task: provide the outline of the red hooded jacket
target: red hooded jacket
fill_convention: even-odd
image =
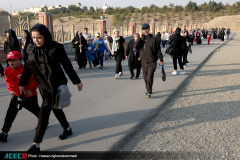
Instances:
[[[8,90],[11,91],[15,91],[17,97],[18,96],[20,95],[19,84],[19,82],[21,78],[24,67],[21,63],[21,66],[17,69],[15,70],[10,67],[7,67],[4,72],[5,77],[5,81],[8,87]],[[24,87],[25,91],[27,91],[29,90],[33,92],[32,96],[38,95],[37,94],[37,90],[36,92],[37,87],[37,83],[35,79],[34,79],[32,75],[29,81],[28,86]],[[24,94],[25,97],[31,97],[28,95]]]

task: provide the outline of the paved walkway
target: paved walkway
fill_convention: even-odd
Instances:
[[[58,135],[62,132],[60,125],[52,113],[49,122],[49,126],[44,137],[43,143],[41,145],[41,150],[46,151],[109,151],[117,144],[121,144],[122,141],[131,135],[133,131],[138,132],[141,128],[138,124],[146,123],[155,115],[161,106],[166,107],[161,111],[168,112],[169,110],[166,104],[170,101],[174,102],[177,95],[179,95],[179,90],[184,82],[189,80],[189,76],[191,77],[199,66],[215,49],[221,45],[216,43],[211,45],[204,44],[199,46],[193,46],[193,54],[189,54],[189,59],[190,63],[186,69],[187,75],[179,75],[175,76],[170,74],[173,70],[172,60],[167,54],[164,58],[167,77],[167,81],[163,83],[161,76],[159,67],[155,73],[152,99],[144,97],[145,87],[141,72],[140,80],[129,80],[130,75],[126,59],[123,63],[124,76],[118,80],[114,80],[115,60],[105,62],[103,71],[98,68],[82,70],[78,70],[77,64],[73,61],[73,65],[81,79],[83,83],[84,87],[82,92],[78,92],[76,87],[69,82],[68,84],[72,94],[72,103],[69,108],[63,109],[73,129],[73,135],[64,141],[57,140]],[[37,122],[37,118],[23,108],[19,113],[10,131],[7,143],[0,143],[0,151],[24,151],[28,149],[32,142]],[[6,112],[10,99],[9,93],[3,78],[0,78],[0,101],[1,105],[0,120],[0,126],[2,126]],[[166,120],[168,117],[161,121],[167,125],[173,121]],[[172,117],[181,120],[180,123],[185,120],[186,115],[181,119],[176,116]],[[190,113],[191,117],[186,120],[197,118]],[[39,97],[39,105],[42,102],[40,94]],[[219,40],[214,40],[211,42],[219,42]],[[130,151],[135,147],[129,147]],[[159,117],[165,117],[164,114]],[[175,97],[171,97],[174,93]],[[160,131],[158,134],[163,133]]]
[[[143,127],[137,131],[133,132],[132,135],[127,138],[112,149],[124,151],[157,151],[157,154],[152,154],[140,155],[146,158],[161,159],[161,158],[172,159],[240,159],[240,145],[239,141],[240,135],[240,101],[240,48],[239,44],[240,38],[240,34],[237,34],[232,41],[230,41],[222,47],[216,50],[211,58],[204,64],[202,68],[193,75],[189,79],[181,88],[178,93],[171,97],[169,103],[161,108],[158,108],[158,112],[153,119],[149,120],[148,123],[142,123]]]

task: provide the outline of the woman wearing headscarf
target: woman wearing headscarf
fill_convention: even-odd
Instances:
[[[189,35],[188,31],[186,29],[184,32],[184,36],[183,37],[184,41],[183,46],[184,44],[183,49],[183,66],[186,66],[186,62],[187,64],[188,62],[187,58],[189,50],[191,46],[190,41],[191,41]]]
[[[30,33],[26,30],[23,30],[22,33],[22,37],[20,41],[20,48],[22,49],[23,53],[23,59],[25,64],[26,58],[27,60],[26,54],[27,56],[26,51],[26,50],[29,44],[31,43],[32,44],[33,43],[32,40]]]
[[[78,64],[80,70],[81,69],[86,68],[87,62],[87,54],[86,50],[87,46],[87,42],[85,38],[83,36],[81,31],[77,31],[76,35],[72,41],[72,46],[76,49],[75,52],[75,59]]]
[[[119,30],[117,29],[116,28],[113,32],[114,36],[113,37],[113,41],[111,53],[113,54],[116,62],[115,76],[115,80],[116,79],[123,75],[122,70],[122,65],[121,63],[123,59],[124,61],[125,57],[124,52],[124,48],[123,44],[125,43],[125,39],[121,36],[119,34]]]
[[[16,36],[16,34],[14,30],[10,29],[4,33],[8,34],[7,35],[7,41],[4,42],[4,53],[6,54],[12,51],[17,51],[21,52],[20,49],[19,42]]]
[[[3,42],[4,44],[4,53],[7,54],[12,51],[17,51],[21,52],[20,49],[19,42],[16,35],[15,31],[11,29],[9,29],[9,30],[5,32],[7,36],[7,41]],[[7,65],[8,67],[8,62]]]
[[[174,37],[170,40],[170,44],[174,43],[175,49],[175,51],[172,58],[173,58],[174,71],[171,73],[174,75],[178,74],[177,73],[177,61],[178,61],[180,68],[181,70],[182,68],[182,72],[179,73],[181,74],[185,74],[184,68],[183,66],[182,59],[184,46],[183,42],[184,44],[184,40],[183,37],[179,34],[181,33],[181,29],[178,27],[177,26]]]
[[[60,123],[63,129],[62,133],[59,137],[60,141],[65,139],[73,133],[62,109],[56,109],[58,105],[59,96],[58,91],[59,86],[67,85],[67,79],[64,73],[64,71],[66,72],[73,84],[77,85],[78,90],[81,91],[83,86],[80,79],[74,70],[72,65],[62,44],[52,41],[52,36],[50,32],[46,26],[41,24],[35,24],[31,30],[31,34],[33,39],[34,44],[29,44],[26,52],[27,56],[25,67],[19,84],[20,94],[25,93],[24,86],[27,86],[29,79],[32,74],[36,80],[43,101],[41,107],[39,115],[38,123],[32,147],[27,151],[32,152],[40,152],[40,144],[42,140],[48,125],[49,118],[51,110]]]
[[[137,69],[136,75],[135,79],[138,79],[140,74],[141,68],[141,61],[138,60],[140,56],[139,51],[139,49],[134,48],[134,45],[137,40],[137,39],[141,36],[137,33],[134,34],[134,39],[130,40],[128,44],[128,46],[126,50],[126,58],[128,58],[128,62],[129,70],[131,75],[130,79],[133,79],[134,75],[134,69]]]

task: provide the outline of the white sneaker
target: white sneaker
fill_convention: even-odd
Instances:
[[[186,73],[187,72],[183,71],[179,73],[181,75],[185,75]]]
[[[172,72],[173,75],[177,75],[177,72],[175,71]]]
[[[124,75],[123,74],[122,72],[119,72],[118,76],[119,74],[119,77]]]
[[[115,79],[118,79],[119,75],[117,74],[115,74]]]

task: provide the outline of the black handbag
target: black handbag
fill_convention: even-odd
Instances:
[[[166,75],[163,64],[161,67],[162,80],[165,81],[166,81]]]
[[[166,54],[170,55],[172,57],[174,55],[175,51],[175,45],[173,40],[173,43],[170,44],[166,50],[165,53]]]

